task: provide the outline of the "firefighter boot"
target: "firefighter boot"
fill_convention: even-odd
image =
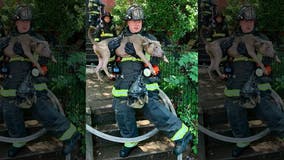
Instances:
[[[77,131],[76,131],[71,138],[63,141],[64,145],[63,151],[62,151],[64,155],[66,155],[72,152],[75,148],[78,142],[81,137],[80,133]]]
[[[235,158],[240,156],[246,149],[248,149],[249,146],[241,147],[236,146],[232,151],[232,157],[236,157]]]
[[[128,147],[124,146],[120,151],[119,153],[120,157],[128,157],[129,155],[137,146],[132,147]]]
[[[174,152],[175,155],[178,155],[185,151],[187,148],[187,146],[192,139],[192,136],[189,130],[183,137],[184,138],[175,141],[175,145]]]
[[[25,146],[20,147],[16,147],[12,146],[8,151],[8,157],[15,157],[24,147]]]

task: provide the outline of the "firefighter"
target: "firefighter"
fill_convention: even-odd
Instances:
[[[229,36],[228,27],[226,22],[225,21],[225,15],[224,17],[221,13],[217,13],[214,17],[214,24],[213,22],[211,26],[212,32],[212,41],[217,40],[215,39],[223,38]]]
[[[112,16],[109,12],[105,12],[101,18],[102,22],[99,26],[97,30],[96,28],[95,38],[95,42],[96,40],[97,42],[105,39],[115,37],[117,36],[115,28],[115,26],[112,21]]]
[[[92,26],[96,27],[100,22],[99,18],[102,10],[103,10],[104,6],[101,2],[100,0],[89,0],[88,5],[88,13],[89,19],[88,19],[90,27],[91,26]]]
[[[252,108],[258,117],[267,124],[271,132],[282,138],[284,137],[284,114],[276,104],[272,99],[271,94],[271,88],[270,84],[271,80],[271,75],[266,75],[262,73],[250,56],[248,56],[246,46],[243,42],[240,42],[238,46],[238,51],[242,56],[239,58],[235,58],[232,63],[232,75],[228,78],[225,89],[224,93],[226,97],[225,102],[225,107],[227,111],[227,116],[234,136],[240,138],[246,137],[250,136],[249,124],[248,123],[247,112],[248,108]],[[258,34],[255,30],[256,16],[254,8],[250,5],[245,5],[240,8],[237,18],[239,23],[239,29],[236,33],[236,36],[241,36],[247,34],[253,34],[262,38],[261,34]],[[232,157],[239,157],[249,146],[249,142],[243,142],[241,143],[237,143],[235,147],[232,151]],[[265,66],[271,65],[272,60],[271,58],[263,57],[262,60]],[[253,88],[252,92],[248,92],[248,88]]]
[[[1,101],[3,108],[4,120],[6,124],[10,137],[16,138],[28,136],[25,127],[23,115],[23,112],[27,107],[35,118],[54,136],[63,142],[64,146],[62,152],[65,155],[69,154],[76,147],[77,143],[80,138],[80,134],[77,130],[75,126],[71,123],[53,107],[53,105],[49,99],[47,93],[46,77],[42,75],[35,77],[32,76],[31,71],[33,69],[32,64],[24,55],[20,41],[13,46],[13,50],[17,55],[13,57],[9,57],[8,68],[9,73],[2,83],[2,88],[0,91],[1,97]],[[16,8],[13,18],[15,25],[15,31],[11,33],[13,37],[22,34],[29,34],[36,38],[40,38],[31,29],[32,13],[31,8],[26,5],[21,5]],[[16,156],[18,152],[24,148],[26,142],[14,142],[9,150],[8,148],[8,157],[12,157]],[[20,94],[23,90],[27,91],[25,95]],[[6,42],[0,42],[4,44],[9,44]],[[1,47],[2,51],[5,47]],[[33,103],[27,103],[29,102],[35,102]]]
[[[133,44],[130,42],[126,44],[125,52],[132,56],[125,58],[121,58],[119,65],[121,72],[120,76],[116,80],[112,92],[114,98],[113,103],[113,107],[115,111],[115,117],[120,129],[120,134],[124,137],[129,138],[138,136],[135,114],[136,109],[133,108],[139,108],[144,111],[144,116],[152,122],[161,131],[175,143],[174,153],[178,155],[186,149],[188,143],[192,140],[192,136],[187,126],[181,122],[181,120],[175,116],[168,110],[163,105],[159,100],[158,93],[159,86],[158,85],[158,77],[154,76],[149,78],[143,76],[141,79],[141,71],[145,68],[140,58],[136,54]],[[143,9],[137,5],[132,5],[127,10],[125,18],[127,25],[121,35],[109,42],[109,48],[113,53],[117,47],[119,47],[122,37],[126,36],[130,36],[134,34],[140,34],[151,39],[155,39],[155,37],[142,30],[144,15]],[[138,142],[132,142],[128,143],[125,143],[119,153],[120,157],[127,157],[133,149],[137,146]],[[145,85],[143,89],[142,78],[146,85]],[[139,91],[140,93],[134,92]]]

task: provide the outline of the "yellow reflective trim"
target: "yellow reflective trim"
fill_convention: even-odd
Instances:
[[[62,141],[70,139],[74,134],[76,131],[76,127],[71,123],[70,122],[70,126],[63,134],[63,135],[58,139]]]
[[[131,147],[137,146],[138,142],[128,142],[124,143],[124,146],[129,148],[133,148]]]
[[[96,42],[99,42],[101,40],[98,38],[94,38],[95,43]]]
[[[159,88],[159,87],[158,83],[152,83],[150,84],[146,84],[146,87],[148,91],[152,91],[160,89]]]
[[[9,97],[16,96],[16,89],[1,89],[0,91],[0,95],[4,97]]]
[[[251,58],[242,56],[237,58],[234,58],[233,62],[234,60],[234,62],[243,61],[250,61],[254,62],[255,61]]]
[[[122,58],[121,62],[130,61],[143,61],[139,58],[131,57],[125,57],[123,58]]]
[[[27,143],[25,142],[15,142],[11,145],[14,147],[18,148],[22,147]]]
[[[227,35],[223,33],[215,33],[211,36],[214,37],[225,37]]]
[[[46,84],[47,83],[40,83],[38,84],[34,84],[34,86],[35,90],[40,91],[47,90],[48,88]]]
[[[271,90],[272,89],[270,84],[268,83],[264,83],[260,84],[257,84],[258,89],[261,91]]]
[[[251,143],[249,142],[238,142],[236,145],[241,148],[243,148],[249,145]]]
[[[19,57],[14,57],[10,58],[9,62],[10,60],[10,62],[17,61],[25,61],[29,62],[31,61],[27,58],[22,57],[18,56]]]
[[[101,35],[101,37],[113,37],[113,34],[111,33],[104,33],[104,31]]]
[[[212,41],[212,38],[206,38],[207,41]]]
[[[112,90],[112,95],[115,97],[127,97],[128,95],[128,90],[126,89],[116,89],[114,86]]]
[[[189,129],[186,125],[182,123],[182,126],[175,134],[171,139],[173,141],[175,141],[183,138],[186,133],[187,133]]]
[[[89,11],[90,14],[99,14],[99,12],[97,11]]]
[[[229,89],[225,88],[224,92],[225,96],[230,97],[236,97],[240,96],[240,89]]]

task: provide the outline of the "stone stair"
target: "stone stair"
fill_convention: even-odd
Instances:
[[[61,153],[62,147],[63,146],[61,142],[55,138],[51,137],[46,134],[32,141],[28,142],[24,149],[20,151],[20,152],[16,157],[12,158],[7,157],[7,152],[8,150],[11,146],[11,144],[2,142],[0,142],[0,160],[53,160],[65,160],[65,155],[64,157]],[[32,120],[32,117],[28,117],[26,118],[31,120],[25,120],[26,129],[27,127],[27,132],[31,134],[36,132],[42,128],[40,124],[36,120]],[[0,126],[0,135],[2,136],[9,137],[8,134],[7,130],[1,119]]]
[[[122,159],[133,160],[174,160],[178,158],[171,152],[175,144],[162,134],[158,133],[149,139],[139,143],[137,148],[133,151],[129,157],[125,158],[119,158],[119,150],[122,148],[123,144],[112,142],[92,135],[93,143],[93,156],[94,160],[118,160]],[[96,75],[89,74],[87,80],[87,88],[86,92],[87,98],[87,108],[89,107],[91,110],[92,126],[98,130],[113,136],[120,136],[119,130],[114,117],[114,111],[112,107],[112,98],[110,94],[111,92],[113,82],[107,80],[105,76],[104,82],[97,82],[95,76]],[[138,111],[136,115],[137,119],[137,123],[138,129],[140,135],[148,132],[153,129],[154,129],[154,125],[144,118],[142,113]],[[184,159],[191,153],[188,151],[184,154]]]
[[[277,160],[284,159],[284,142],[276,138],[271,135],[266,136],[261,139],[251,143],[250,148],[243,153],[241,157],[235,158],[231,157],[231,150],[234,148],[235,144],[221,141],[215,139],[201,133],[199,135],[199,160],[229,160],[233,159],[244,160]],[[224,101],[223,93],[225,82],[216,78],[216,81],[210,81],[205,67],[199,67],[199,123],[203,124],[207,128],[217,133],[228,136],[232,137],[232,133],[227,119],[226,111],[223,105]],[[249,122],[252,134],[258,133],[267,127],[262,121],[258,120],[254,113],[251,111],[248,112]]]

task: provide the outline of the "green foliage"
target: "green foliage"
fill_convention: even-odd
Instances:
[[[59,55],[59,53],[55,54],[58,62],[57,64],[48,64],[51,80],[49,86],[54,93],[58,96],[62,103],[68,119],[74,124],[83,135],[85,134],[85,79],[86,81],[85,74],[85,53],[82,52],[74,53],[67,55],[69,56],[63,55]],[[84,151],[85,145],[82,145],[83,152]],[[84,144],[84,138],[82,141]]]
[[[167,56],[170,62],[169,64],[161,64],[161,68],[163,80],[161,84],[161,87],[173,101],[173,104],[177,107],[177,111],[178,115],[183,122],[189,127],[191,132],[195,137],[193,142],[194,146],[192,147],[193,153],[197,154],[198,135],[197,122],[198,118],[197,99],[198,73],[198,54],[195,52],[182,51],[182,53],[177,53],[177,55],[169,54]],[[175,48],[173,53],[177,52]]]
[[[264,31],[283,31],[284,29],[284,24],[283,17],[279,15],[283,15],[284,11],[283,10],[283,3],[281,6],[281,2],[278,0],[265,1],[255,0],[242,1],[236,0],[231,0],[227,2],[230,3],[225,12],[227,22],[233,29],[235,28],[233,27],[238,25],[236,19],[239,9],[242,5],[248,2],[253,5],[256,10],[257,18],[257,26],[259,30]]]
[[[145,26],[147,30],[158,32],[166,32],[170,35],[172,40],[175,41],[184,36],[186,32],[191,32],[197,29],[197,13],[198,15],[197,6],[197,0],[181,0],[177,1],[167,0],[162,1],[150,0],[134,0],[131,4],[135,3],[141,5],[145,12],[145,17],[146,17],[144,26]],[[120,25],[123,25],[123,18],[125,15],[126,11],[130,4],[128,0],[121,0],[117,2],[113,12],[115,16],[114,20]]]
[[[284,77],[283,73],[284,69],[284,65],[283,63],[277,64],[279,63],[273,63],[272,68],[273,69],[272,76],[273,74],[272,88],[278,92],[281,97],[283,97],[284,87]],[[284,61],[284,56],[282,56],[282,52],[278,53],[279,57],[282,62]]]
[[[85,5],[84,1],[80,0],[71,0],[67,1],[63,0],[44,0],[46,1],[38,0],[23,0],[19,2],[18,0],[10,0],[5,2],[5,6],[1,10],[1,19],[9,32],[13,26],[11,18],[18,4],[22,4],[23,3],[28,4],[32,7],[33,15],[33,26],[35,30],[46,31],[51,32],[57,36],[62,43],[66,41],[69,38],[76,32],[82,31],[84,27],[85,17]]]

